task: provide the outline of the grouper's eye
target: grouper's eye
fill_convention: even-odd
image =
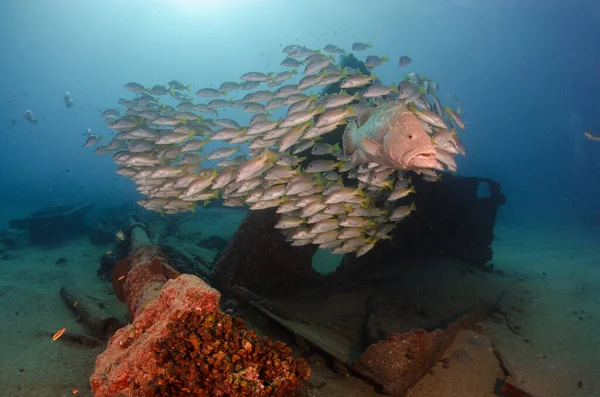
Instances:
[[[411,140],[413,139],[413,135],[411,133],[409,136],[408,134],[408,139]]]

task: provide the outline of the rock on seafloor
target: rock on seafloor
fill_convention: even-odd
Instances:
[[[439,329],[429,332],[422,329],[415,329],[402,334],[390,333],[386,339],[369,346],[356,362],[355,369],[363,376],[380,387],[384,394],[395,396],[404,396],[409,389],[414,385],[433,367],[453,341],[460,330],[472,327],[478,322],[486,318],[495,310],[493,306],[487,305],[480,305],[472,310],[449,325],[443,330]]]
[[[370,346],[356,363],[356,367],[359,372],[382,387],[382,392],[388,395],[403,396],[408,390],[413,385],[433,366],[442,354],[447,346],[445,333],[441,330],[436,330],[430,333],[424,330],[413,330],[403,334],[390,334],[387,339]]]

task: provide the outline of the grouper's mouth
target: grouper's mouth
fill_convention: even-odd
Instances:
[[[437,153],[434,147],[432,146],[430,147],[421,147],[413,149],[405,153],[402,157],[402,162],[409,167],[414,168],[434,168],[436,164],[436,159]]]

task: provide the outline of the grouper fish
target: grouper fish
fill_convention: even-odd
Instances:
[[[406,170],[435,167],[436,161],[436,150],[431,141],[429,136],[422,126],[418,119],[403,103],[396,102],[394,103],[385,103],[379,106],[366,109],[358,117],[356,121],[352,121],[347,124],[343,137],[343,145],[344,153],[352,159],[352,163],[357,164],[372,162],[400,170]]]

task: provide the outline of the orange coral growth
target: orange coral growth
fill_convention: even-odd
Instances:
[[[303,359],[294,359],[290,348],[280,341],[274,342],[266,337],[261,338],[252,331],[246,329],[244,321],[216,311],[208,314],[194,311],[187,311],[182,314],[180,312],[173,315],[173,321],[167,326],[167,336],[156,343],[153,348],[158,358],[159,374],[151,386],[154,396],[176,396],[180,397],[203,396],[273,396],[288,397],[293,396],[300,385],[300,381],[308,379],[311,370]]]

